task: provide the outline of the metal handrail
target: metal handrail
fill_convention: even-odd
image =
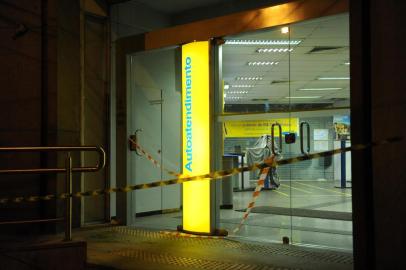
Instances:
[[[278,127],[279,133],[279,150],[278,148],[279,153],[282,152],[282,126],[278,123],[273,123],[271,127],[271,131],[272,141],[271,148],[273,156],[274,155],[278,155],[275,150],[275,131],[274,133],[275,127]]]
[[[302,154],[307,155],[310,153],[310,125],[309,123],[304,121],[300,123],[300,149]],[[304,136],[303,131],[305,125],[307,128],[307,143],[306,152],[304,149]]]
[[[106,161],[106,155],[104,149],[98,146],[58,146],[56,147],[0,147],[0,153],[9,152],[68,152],[65,159],[65,168],[38,168],[16,169],[4,169],[0,170],[0,174],[35,174],[58,173],[66,173],[66,193],[71,194],[72,192],[72,172],[95,172],[104,168]],[[0,225],[27,224],[28,223],[56,222],[65,221],[65,241],[72,241],[72,196],[68,196],[66,199],[66,209],[65,218],[42,219],[36,220],[30,220],[8,221],[0,222]],[[99,155],[99,161],[95,166],[89,167],[90,166],[82,167],[72,167],[72,159],[70,153],[74,151],[84,151],[97,152]]]
[[[55,147],[0,147],[0,153],[3,152],[65,152],[76,151],[99,152],[99,162],[95,166],[89,167],[73,167],[71,172],[95,172],[101,169],[105,166],[106,159],[106,155],[104,149],[98,146],[59,146]],[[61,173],[66,172],[66,168],[37,168],[33,169],[27,168],[29,169],[12,169],[0,170],[0,174],[30,174],[53,173]]]

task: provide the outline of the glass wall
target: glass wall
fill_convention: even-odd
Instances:
[[[274,156],[278,159],[285,159],[348,146],[350,142],[349,77],[349,21],[348,14],[341,14],[255,32],[225,38],[225,43],[221,49],[222,87],[218,96],[222,99],[223,106],[217,113],[217,121],[221,123],[224,129],[215,136],[222,142],[224,160],[234,159],[240,166],[262,161],[267,157]],[[264,188],[259,195],[245,224],[235,236],[260,240],[281,242],[284,237],[295,244],[325,246],[340,249],[352,250],[351,181],[350,154],[345,154],[303,161],[288,165],[279,166],[266,179]],[[238,225],[247,207],[253,200],[253,191],[258,180],[258,171],[245,173],[233,179],[233,190],[232,209],[221,210],[221,225],[231,231]]]
[[[226,43],[216,46],[214,55],[215,91],[215,123],[213,169],[228,168],[259,163],[270,157],[281,160],[344,147],[350,145],[349,72],[349,37],[348,14],[342,14],[224,38]],[[260,170],[243,173],[218,183],[220,195],[219,227],[228,230],[232,237],[261,241],[282,242],[283,239],[297,245],[307,245],[352,250],[351,155],[347,153],[278,166],[267,175],[263,189],[256,198],[254,191],[260,175]],[[171,48],[132,55],[129,59],[129,100],[128,135],[136,134],[137,140],[163,167],[176,172],[181,172],[181,87],[179,48]],[[181,188],[179,184],[136,191],[132,193],[129,204],[132,224],[141,227],[175,230],[182,223]],[[129,153],[129,167],[132,184],[139,184],[174,178],[161,167],[157,167],[143,156],[134,151]],[[253,206],[243,226],[235,232],[249,206]]]
[[[135,54],[129,57],[129,81],[128,108],[130,108],[128,120],[128,135],[135,139],[144,150],[160,165],[156,165],[139,149],[128,153],[130,181],[132,185],[155,182],[161,179],[165,180],[175,178],[167,171],[181,172],[181,94],[178,58],[178,48],[168,48],[164,49]],[[129,212],[131,220],[131,224],[140,227],[159,229],[169,229],[176,230],[177,225],[181,224],[181,184],[162,186],[132,192],[129,203]],[[170,213],[167,215],[160,215],[163,213]]]

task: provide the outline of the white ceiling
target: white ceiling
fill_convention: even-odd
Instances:
[[[261,104],[268,103],[272,104],[295,103],[333,103],[340,99],[349,100],[349,80],[333,80],[325,81],[317,80],[318,77],[349,77],[349,66],[343,63],[349,62],[349,18],[347,13],[294,24],[290,26],[290,40],[301,40],[300,45],[292,45],[293,51],[289,53],[256,53],[257,48],[280,48],[285,46],[270,45],[266,46],[250,45],[223,45],[223,78],[226,83],[231,85],[238,84],[255,84],[254,88],[231,88],[224,91],[248,91],[248,94],[227,94],[227,97],[240,96],[241,100],[234,100],[226,99],[226,104]],[[271,29],[227,37],[224,39],[265,40],[273,39],[280,40],[289,40],[289,34],[281,34],[281,26]],[[280,62],[275,66],[264,66],[254,67],[246,65],[248,61],[269,61]],[[254,82],[240,81],[235,80],[239,76],[262,76],[263,80]],[[324,88],[342,88],[341,90],[323,91],[297,91],[301,88]],[[341,48],[314,53],[308,53],[313,49],[320,46],[337,47]],[[288,99],[287,96],[321,96],[320,98],[310,99]],[[268,101],[252,101],[252,99],[265,99]],[[274,81],[288,81],[284,83],[271,83]]]

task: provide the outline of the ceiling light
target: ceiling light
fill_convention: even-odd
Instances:
[[[277,65],[279,64],[279,62],[263,61],[251,61],[247,63],[247,65],[252,66],[262,66]]]
[[[250,81],[256,81],[263,80],[263,77],[258,76],[248,77],[240,76],[235,78],[237,79],[235,80]]]
[[[288,96],[284,98],[291,99],[317,99],[322,97],[320,96]]]
[[[259,48],[255,51],[258,53],[280,53],[287,52],[291,52],[294,50],[291,48]]]
[[[301,40],[256,40],[226,40],[225,43],[227,45],[296,45],[300,44]]]
[[[343,88],[338,88],[332,87],[330,88],[302,88],[297,90],[302,91],[326,91],[339,90]]]
[[[346,65],[350,65],[350,62],[345,62],[342,64]]]
[[[281,28],[281,33],[284,34],[290,33],[289,32],[289,27],[287,26]]]
[[[348,80],[351,78],[349,77],[319,77],[318,80]]]
[[[225,90],[229,89],[229,85],[228,84],[224,84],[224,88]]]
[[[229,91],[226,93],[233,94],[246,94],[249,92],[247,91]]]
[[[254,87],[254,85],[231,85],[232,88],[249,88]]]

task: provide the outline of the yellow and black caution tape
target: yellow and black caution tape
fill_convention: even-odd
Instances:
[[[183,175],[180,173],[178,173],[170,170],[165,167],[161,164],[155,159],[154,159],[152,155],[144,149],[134,140],[130,138],[129,137],[129,141],[136,149],[140,150],[143,155],[154,165],[159,168],[161,168],[169,174],[176,177],[180,177]]]
[[[257,199],[264,184],[265,179],[269,171],[270,167],[266,167],[261,170],[260,178],[258,180],[250,202],[247,207],[247,208],[239,225],[232,231],[234,234],[238,232],[244,224],[245,221],[247,220],[252,208],[254,207],[256,199]],[[160,162],[153,158],[151,154],[145,150],[144,150],[142,146],[140,145],[134,140],[130,138],[129,140],[133,147],[139,150],[145,158],[151,162],[155,167],[164,169],[168,173],[177,177],[182,175],[177,173],[176,173],[165,168],[163,166]],[[173,232],[173,235],[181,237],[197,237],[196,235],[190,234],[186,234],[179,232]]]
[[[128,186],[94,190],[90,191],[71,193],[63,193],[56,195],[34,196],[7,198],[0,198],[0,204],[45,201],[56,199],[64,199],[72,197],[81,197],[96,196],[119,192],[129,192],[135,190],[147,189],[162,186],[185,183],[186,182],[204,180],[213,180],[233,175],[247,171],[251,171],[268,167],[274,167],[278,165],[284,165],[296,163],[306,160],[329,156],[345,152],[356,150],[362,150],[371,147],[400,141],[402,138],[398,137],[394,137],[382,141],[365,144],[354,145],[349,147],[322,152],[291,158],[284,159],[277,161],[272,158],[263,163],[239,168],[235,168],[213,172],[196,176],[182,176],[168,180],[160,180],[153,182]]]

